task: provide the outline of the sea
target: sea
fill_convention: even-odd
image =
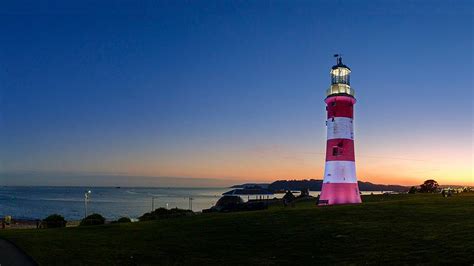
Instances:
[[[51,214],[60,214],[68,220],[79,220],[83,218],[86,212],[85,193],[90,190],[89,200],[87,202],[87,214],[99,213],[109,220],[125,217],[136,219],[145,213],[160,207],[169,208],[191,209],[195,211],[201,211],[215,205],[224,192],[231,190],[231,188],[184,188],[170,187],[162,188],[110,187],[18,187],[4,186],[0,188],[0,218],[8,215],[16,219],[23,219],[28,220],[43,219]],[[319,195],[319,191],[311,191],[310,195],[315,196]],[[285,194],[275,194],[275,197],[280,198]],[[372,192],[362,192],[367,195]]]

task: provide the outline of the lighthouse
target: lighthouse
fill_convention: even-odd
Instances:
[[[353,108],[356,101],[353,90],[350,85],[350,75],[351,71],[349,67],[343,64],[341,55],[335,55],[337,64],[333,66],[330,72],[331,80],[331,85],[327,91],[325,100],[327,113],[327,121],[326,119],[327,133],[326,160],[325,165],[324,178],[318,205],[352,204],[361,203],[361,199],[358,186],[356,174],[354,146],[354,138],[353,123],[354,115]]]

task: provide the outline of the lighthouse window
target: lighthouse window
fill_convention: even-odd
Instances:
[[[331,83],[334,84],[345,84],[350,85],[350,77],[347,73],[346,75],[338,73],[334,73],[331,77]]]
[[[343,154],[343,148],[340,146],[333,146],[332,153],[333,156],[339,156]]]

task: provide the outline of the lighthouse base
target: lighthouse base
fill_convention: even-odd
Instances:
[[[346,204],[356,204],[361,203],[361,199],[359,191],[358,184],[356,183],[323,183],[321,192],[318,203],[319,206],[329,205]]]

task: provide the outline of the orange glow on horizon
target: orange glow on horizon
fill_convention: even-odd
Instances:
[[[191,153],[181,154],[170,154],[158,158],[148,157],[140,158],[140,160],[111,162],[107,167],[113,171],[127,173],[131,175],[156,176],[168,176],[202,178],[226,179],[238,182],[270,182],[282,179],[322,179],[324,170],[324,155],[317,153],[297,152],[284,152],[284,149],[271,149],[264,151],[255,151],[236,153],[229,155],[213,152],[206,153],[207,156],[199,156]],[[428,179],[434,179],[443,185],[474,185],[472,169],[470,165],[472,157],[468,155],[464,157],[454,157],[452,152],[445,151],[442,156],[433,156],[429,159],[409,159],[394,155],[387,157],[356,155],[357,174],[360,181],[382,184],[417,185]]]

